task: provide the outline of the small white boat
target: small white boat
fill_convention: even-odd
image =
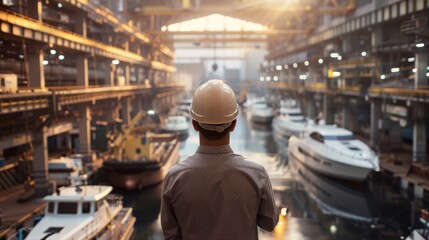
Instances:
[[[291,136],[289,140],[289,150],[288,154],[290,158],[294,158],[310,168],[320,173],[328,176],[346,180],[357,181],[364,181],[371,171],[379,171],[379,161],[377,156],[365,143],[355,138],[351,132],[343,128],[340,128],[335,125],[309,125],[299,137]]]
[[[187,120],[185,116],[169,116],[165,121],[164,125],[160,128],[165,132],[172,133],[176,133],[178,134],[180,139],[184,137],[187,137],[189,133],[189,126]]]
[[[136,218],[132,216],[132,208],[124,208],[122,205],[122,196],[118,195],[109,194],[112,190],[112,186],[82,186],[78,187],[68,187],[60,188],[59,192],[45,197],[44,200],[46,202],[45,215],[31,231],[26,238],[27,240],[44,239],[58,239],[65,240],[72,239],[76,240],[85,239],[119,239],[124,240],[131,239],[135,228],[133,226]]]
[[[259,99],[252,103],[252,104],[250,108],[250,117],[253,122],[262,123],[264,124],[271,123],[273,119],[274,115],[272,107],[269,106],[265,99]]]
[[[302,114],[300,108],[296,104],[296,100],[282,100],[280,103],[280,107],[279,114],[273,120],[272,126],[275,134],[282,137],[288,138],[293,135],[297,136],[306,128],[307,122],[305,118]]]
[[[49,179],[55,182],[57,186],[80,185],[82,184],[82,181],[85,177],[81,175],[83,168],[82,164],[78,162],[76,158],[63,157],[59,157],[61,158],[49,160],[48,165]]]
[[[185,98],[180,101],[178,110],[182,112],[184,112],[189,113],[190,107],[192,103],[192,98]]]

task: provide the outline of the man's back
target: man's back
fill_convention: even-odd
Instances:
[[[233,153],[229,145],[215,147],[203,146],[199,147],[196,154],[183,161],[172,168],[164,181],[163,200],[161,216],[163,228],[166,239],[257,239],[257,225],[267,230],[272,230],[278,221],[277,210],[274,202],[270,180],[264,168],[260,165],[246,160],[241,156]]]

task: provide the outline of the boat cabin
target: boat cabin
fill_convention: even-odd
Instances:
[[[54,215],[71,214],[75,215],[86,214],[92,214],[98,211],[103,205],[107,195],[112,191],[112,187],[108,186],[79,186],[81,187],[76,187],[60,188],[57,194],[51,195],[44,198],[46,202],[46,206],[45,211],[46,215]]]

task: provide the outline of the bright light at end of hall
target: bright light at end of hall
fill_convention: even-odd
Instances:
[[[416,46],[418,48],[422,48],[426,45],[423,43],[417,43]]]
[[[278,81],[278,76],[274,76],[273,79],[274,81]]]
[[[305,66],[309,66],[309,61],[305,61],[304,64]]]
[[[414,62],[415,60],[415,58],[413,57],[411,57],[407,59],[409,63],[410,62]]]
[[[380,76],[380,79],[384,80],[386,77],[384,74]]]
[[[49,61],[48,63],[48,60],[43,60],[43,65],[48,65]]]
[[[277,69],[278,71],[282,70],[282,66],[280,65],[276,65],[275,69],[276,67],[276,71]]]
[[[50,52],[51,55],[55,55],[56,54],[56,50],[55,49],[51,49]]]
[[[113,59],[115,60],[112,60],[112,64],[117,65],[121,62],[117,59]]]
[[[150,115],[154,115],[155,113],[155,111],[153,110],[149,110],[146,112]]]
[[[367,52],[366,51],[362,51],[364,52],[361,52],[361,56],[363,57],[367,56]]]
[[[333,73],[333,77],[340,77],[341,76],[341,72],[335,71]]]
[[[322,58],[320,58],[319,60],[318,58],[318,63],[320,64],[324,64],[322,63],[324,62]]]

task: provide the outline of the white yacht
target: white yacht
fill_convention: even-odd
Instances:
[[[179,111],[188,113],[190,109],[190,107],[192,103],[192,98],[185,98],[184,100],[183,98],[179,104],[179,109],[178,109]]]
[[[164,132],[175,133],[179,134],[179,138],[183,137],[188,136],[189,132],[189,126],[187,120],[185,116],[181,116],[178,115],[174,116],[169,116],[165,121],[164,125],[161,127]]]
[[[75,240],[86,239],[119,239],[124,240],[131,239],[135,228],[133,226],[136,218],[132,216],[132,208],[124,208],[122,205],[122,197],[118,195],[109,194],[112,190],[112,186],[82,186],[78,187],[70,187],[60,188],[59,192],[45,197],[44,200],[46,202],[45,215],[31,231],[25,239],[29,240],[44,239],[57,239],[66,240],[71,239]]]
[[[293,136],[289,138],[289,157],[294,158],[312,169],[320,173],[328,176],[346,180],[357,181],[364,181],[371,171],[379,171],[379,160],[375,153],[363,142],[355,138],[351,132],[343,128],[340,128],[335,125],[309,125],[299,137]]]
[[[250,110],[250,117],[252,121],[265,124],[267,123],[271,123],[274,116],[273,109],[268,104],[265,99],[259,99],[252,103]]]
[[[288,138],[293,135],[297,136],[306,128],[307,122],[305,118],[302,114],[300,109],[297,105],[295,100],[282,100],[280,103],[280,107],[279,114],[273,120],[272,127],[275,134],[279,136]]]

